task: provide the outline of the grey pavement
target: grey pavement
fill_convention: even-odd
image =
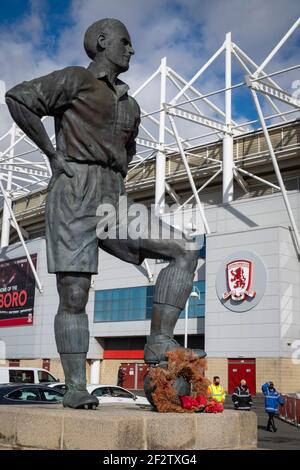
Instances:
[[[268,417],[264,410],[264,398],[259,396],[254,398],[254,402],[253,411],[256,412],[258,420],[258,447],[273,450],[300,450],[300,428],[284,421],[279,418],[275,418],[275,422],[277,429],[276,433],[266,431],[266,428]]]
[[[278,418],[275,418],[275,422],[277,429],[276,433],[267,431],[266,429],[268,417],[264,410],[264,398],[261,396],[257,396],[253,398],[253,405],[252,410],[257,414],[258,424],[258,448],[262,449],[277,450],[300,450],[300,428],[292,425]],[[226,409],[232,408],[231,397],[228,397],[225,405]]]

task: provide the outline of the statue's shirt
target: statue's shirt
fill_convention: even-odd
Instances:
[[[93,61],[87,69],[77,66],[71,66],[36,79],[19,84],[8,91],[7,95],[25,106],[40,117],[47,116],[54,116],[57,148],[65,154],[67,160],[88,163],[98,163],[106,167],[112,168],[120,172],[124,178],[127,172],[128,165],[137,150],[135,142],[140,121],[140,108],[134,99],[128,95],[128,86],[120,80],[113,85],[108,82],[105,71],[97,72],[97,67]]]

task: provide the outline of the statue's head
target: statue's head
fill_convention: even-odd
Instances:
[[[124,24],[118,20],[110,18],[106,18],[95,22],[86,31],[84,38],[84,47],[87,54],[92,60],[105,60],[116,66],[120,73],[128,70],[130,58],[134,53],[131,43],[130,36]]]

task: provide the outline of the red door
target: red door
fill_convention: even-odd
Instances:
[[[239,385],[241,380],[245,379],[248,385],[251,394],[254,395],[256,394],[256,364],[255,359],[242,359],[238,358],[236,359],[228,359],[228,393],[232,394],[235,388]]]
[[[140,390],[144,389],[144,380],[149,370],[149,366],[146,364],[137,364],[137,389],[141,389]]]
[[[135,364],[133,363],[122,363],[121,366],[123,370],[125,373],[123,384],[123,387],[127,389],[134,389],[135,387]]]
[[[144,389],[144,379],[148,372],[149,368],[148,364],[140,363],[122,363],[121,366],[125,374],[124,378],[123,387],[131,390],[138,389]]]

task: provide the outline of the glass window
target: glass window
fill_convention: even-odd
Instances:
[[[38,373],[38,379],[40,383],[45,383],[45,382],[49,383],[52,382],[57,382],[57,380],[49,373],[45,371],[39,370]]]
[[[116,289],[112,290],[112,300],[119,301],[119,293],[120,289]]]
[[[155,286],[147,286],[146,291],[146,319],[151,319],[152,313],[152,309]]]
[[[111,394],[113,397],[124,398],[128,398],[133,399],[133,395],[125,390],[117,387],[111,387]]]
[[[38,389],[34,388],[28,388],[24,389],[19,389],[14,391],[7,395],[9,399],[27,401],[39,401],[40,397]]]
[[[34,371],[30,370],[14,369],[13,370],[9,370],[9,382],[16,383],[34,383]]]
[[[92,395],[95,395],[96,397],[111,396],[110,389],[107,387],[102,387],[95,389],[92,393]]]
[[[63,396],[58,392],[54,390],[48,389],[50,390],[44,390],[40,389],[41,397],[41,398],[43,401],[56,402],[61,402],[63,398]]]
[[[95,304],[94,321],[96,322],[141,320],[146,318],[146,302],[147,287],[141,287],[117,289],[101,291],[97,291],[95,297]]]
[[[153,301],[155,286],[143,286],[139,287],[127,288],[96,291],[95,298],[94,321],[100,322],[130,321],[151,319]],[[194,284],[198,289],[200,293],[200,299],[190,298],[189,307],[189,318],[205,317],[205,281],[196,281]],[[184,319],[184,310],[179,317]]]

